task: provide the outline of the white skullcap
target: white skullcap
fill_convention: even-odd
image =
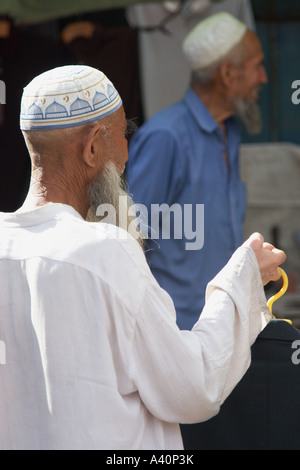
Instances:
[[[117,91],[113,85],[102,72],[94,68],[83,65],[68,66],[58,67],[41,74],[32,80],[24,89],[21,102],[20,125],[21,130],[62,128],[76,126],[100,119],[114,112],[122,105],[122,101]]]
[[[183,51],[193,71],[194,70],[206,68],[224,57],[229,51],[241,41],[247,30],[247,26],[236,18],[228,13],[224,12],[219,12],[202,21],[188,34],[183,43]]]

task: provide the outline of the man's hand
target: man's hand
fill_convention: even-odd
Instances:
[[[244,245],[252,248],[256,256],[260,270],[263,283],[265,285],[269,282],[278,280],[281,276],[278,266],[285,262],[286,256],[284,252],[276,248],[272,245],[270,243],[264,242],[264,239],[262,235],[258,233],[253,233],[249,238],[244,244]]]

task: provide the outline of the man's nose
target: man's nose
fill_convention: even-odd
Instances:
[[[268,83],[268,77],[266,72],[265,67],[262,68],[261,77],[261,83],[264,84]]]

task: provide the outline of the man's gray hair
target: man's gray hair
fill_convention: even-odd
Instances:
[[[207,67],[206,67],[192,71],[191,78],[191,84],[192,86],[198,83],[200,83],[204,85],[208,85],[212,81],[214,76],[216,72],[221,66],[225,62],[230,62],[234,64],[238,68],[242,67],[246,58],[246,49],[245,45],[243,41],[242,41],[233,48],[223,57],[214,63]]]

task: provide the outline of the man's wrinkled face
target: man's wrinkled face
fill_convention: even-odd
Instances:
[[[253,32],[248,31],[244,38],[244,42],[246,50],[246,58],[242,66],[239,70],[234,89],[234,92],[231,100],[235,108],[236,114],[240,116],[246,127],[247,131],[251,134],[256,134],[260,132],[262,127],[261,116],[258,104],[259,96],[262,86],[267,83],[268,80],[264,66],[264,56],[259,39],[257,37]]]
[[[90,206],[96,211],[98,205],[108,203],[116,206],[120,192],[124,190],[122,176],[128,157],[127,124],[123,107],[122,107],[106,119],[106,122],[101,123],[102,127],[97,143],[101,149],[99,161],[99,169],[97,174],[91,183],[89,189],[89,198]]]
[[[126,136],[127,132],[127,122],[125,117],[125,113],[123,107],[121,107],[114,113],[109,118],[109,125],[106,132],[107,134],[104,141],[102,141],[102,145],[105,145],[104,153],[106,162],[112,162],[115,166],[119,174],[123,173],[126,163],[128,159],[128,144]]]
[[[256,35],[249,30],[244,37],[244,42],[246,50],[246,58],[240,70],[236,91],[236,97],[242,99],[248,103],[255,103],[259,100],[259,95],[262,85],[266,84],[268,80],[264,65],[264,56],[260,42]]]
[[[123,109],[119,109],[116,113],[106,134],[105,147],[106,162],[97,175],[90,184],[88,190],[89,210],[87,218],[88,221],[101,221],[101,206],[105,207],[104,213],[109,206],[112,210],[104,218],[106,222],[119,226],[121,222],[127,221],[125,229],[143,246],[143,238],[137,226],[133,212],[129,209],[135,205],[127,191],[126,183],[123,176],[123,172],[128,158],[128,134],[132,133],[136,130],[136,126],[130,121],[126,121]],[[111,220],[109,214],[114,216]]]

